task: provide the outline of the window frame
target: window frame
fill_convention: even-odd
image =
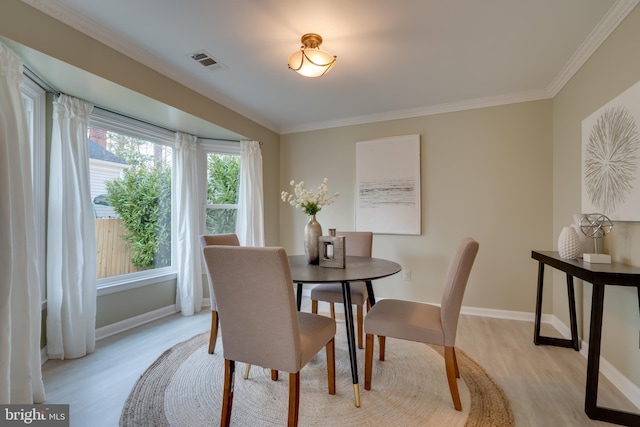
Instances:
[[[104,278],[97,279],[97,295],[101,296],[177,279],[176,252],[176,231],[177,227],[175,215],[176,209],[175,186],[175,150],[172,156],[172,179],[171,222],[172,226],[171,241],[171,266],[142,271]],[[94,107],[89,122],[89,127],[97,127],[132,137],[167,146],[175,149],[175,132],[144,122],[96,107]]]
[[[38,255],[37,264],[42,305],[46,306],[46,186],[46,178],[47,174],[46,159],[46,90],[25,75],[20,86],[20,90],[24,103],[25,98],[30,102],[30,106],[24,105],[28,123],[32,172],[33,204],[35,219],[35,232],[36,246]]]
[[[200,196],[199,204],[200,208],[200,234],[206,234],[206,212],[209,208],[233,206],[238,210],[238,204],[232,205],[219,205],[217,204],[211,205],[207,203],[207,188],[208,184],[207,177],[207,154],[217,154],[241,156],[241,150],[239,141],[221,140],[198,138],[199,161],[197,167],[198,181],[201,185],[198,189]]]

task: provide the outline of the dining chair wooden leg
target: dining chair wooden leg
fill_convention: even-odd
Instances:
[[[328,393],[331,395],[335,395],[336,391],[335,370],[335,341],[333,338],[326,346],[326,361],[327,365],[328,385]]]
[[[277,381],[279,377],[278,370],[273,370],[272,368],[271,373],[271,377],[272,381]]]
[[[357,328],[358,348],[361,349],[363,348],[363,305],[357,305],[356,315],[357,319]]]
[[[233,395],[234,391],[235,361],[226,359],[225,360],[224,380],[222,410],[221,413],[220,427],[228,427],[230,423],[232,411]]]
[[[244,375],[244,379],[247,380],[249,377],[250,370],[251,368],[251,364],[246,364]]]
[[[455,350],[455,347],[452,347],[453,357],[455,369],[456,378],[460,378],[459,367],[457,362],[457,358]]]
[[[217,339],[218,331],[218,327],[219,323],[217,311],[212,309],[211,314],[211,326],[209,344],[208,351],[209,355],[214,353]]]
[[[364,386],[365,390],[370,390],[371,388],[372,367],[373,359],[374,336],[371,334],[366,334],[365,362],[365,375]]]
[[[334,303],[330,303],[330,312],[331,318],[335,320],[335,308]]]
[[[456,364],[454,348],[445,346],[445,363],[448,383],[449,385],[450,391],[454,405],[454,407],[457,411],[461,411],[462,407],[459,394],[456,378],[456,369],[455,364]]]
[[[380,336],[378,337],[379,341],[379,359],[380,361],[384,361],[385,359],[385,348],[386,340],[384,336]]]
[[[298,425],[299,405],[300,379],[300,372],[294,373],[289,373],[289,399],[288,422],[288,427],[295,427]]]
[[[311,310],[313,314],[317,314],[318,310],[318,301],[316,300],[312,300],[311,303]]]

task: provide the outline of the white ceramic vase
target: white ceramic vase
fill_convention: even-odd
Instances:
[[[558,239],[558,250],[560,258],[569,259],[575,259],[579,258],[582,254],[582,243],[573,227],[563,227]]]

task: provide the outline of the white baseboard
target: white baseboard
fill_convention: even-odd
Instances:
[[[478,316],[511,320],[527,321],[534,322],[535,318],[535,313],[514,311],[500,310],[463,306],[461,309],[461,314]],[[553,323],[553,316],[543,314],[541,320],[544,323]],[[344,307],[340,304],[335,304],[335,312],[344,312]],[[310,290],[303,290],[303,296],[310,296]],[[375,300],[380,301],[386,299],[384,298],[378,298]],[[436,305],[440,304],[434,303]],[[558,327],[554,324],[556,328]]]
[[[96,329],[96,341],[128,330],[145,324],[176,313],[178,311],[175,305],[171,305],[166,307],[165,307],[130,318]]]
[[[556,329],[564,338],[569,339],[571,338],[571,331],[570,327],[565,324],[561,321],[557,317],[552,315],[547,315],[551,318],[550,319],[543,323],[548,323]],[[583,342],[581,340],[581,348]]]
[[[510,320],[527,321],[533,322],[535,319],[534,313],[514,311],[489,309],[464,306],[461,309],[461,314],[485,317],[504,319]],[[546,323],[549,319],[543,314],[541,321]]]

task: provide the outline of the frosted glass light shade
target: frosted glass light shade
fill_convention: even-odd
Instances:
[[[306,77],[318,77],[323,75],[332,69],[336,61],[336,57],[318,48],[322,42],[322,37],[313,33],[309,33],[302,36],[301,41],[303,45],[300,50],[290,55],[288,62],[289,68]]]
[[[324,75],[334,66],[336,59],[337,58],[324,51],[317,49],[302,49],[302,50],[295,52],[289,57],[288,64],[290,68],[302,75],[308,77],[318,77]]]

